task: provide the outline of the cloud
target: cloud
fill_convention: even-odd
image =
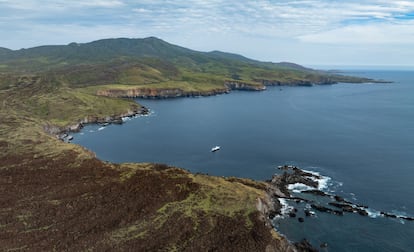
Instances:
[[[341,27],[327,31],[297,37],[302,41],[305,42],[327,44],[346,44],[350,45],[363,44],[367,45],[378,44],[392,44],[396,45],[403,44],[414,44],[414,21],[408,21],[410,22],[398,23],[391,23],[393,24],[386,23],[366,24],[352,25]]]
[[[79,7],[84,6],[101,7],[110,8],[122,6],[126,5],[124,3],[124,2],[117,0],[89,0],[87,1],[77,1],[74,3],[78,4]]]
[[[125,37],[158,36],[167,40],[200,50],[234,48],[241,52],[252,52],[256,55],[265,55],[242,41],[267,45],[277,44],[287,48],[285,52],[293,53],[304,48],[310,48],[306,44],[326,46],[327,45],[350,47],[357,45],[366,46],[372,44],[388,46],[414,43],[414,37],[409,27],[413,27],[414,13],[414,2],[401,0],[394,1],[382,0],[288,0],[280,1],[262,0],[250,1],[228,0],[191,0],[185,1],[163,0],[142,0],[138,1],[126,0],[28,0],[22,1],[0,0],[0,26],[1,46],[14,48],[53,43],[84,42],[105,37]],[[234,46],[228,47],[223,41]],[[386,52],[391,47],[384,47]]]
[[[25,10],[29,10],[37,12],[41,12],[50,9],[67,9],[71,8],[94,7],[101,7],[110,8],[122,6],[126,4],[120,0],[87,0],[89,1],[75,0],[68,1],[60,0],[28,0],[22,1],[4,0],[0,0],[0,7],[4,6],[15,9]]]

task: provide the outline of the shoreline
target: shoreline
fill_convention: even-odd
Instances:
[[[390,219],[395,219],[403,221],[414,221],[414,216],[403,215],[399,215],[389,212],[373,210],[364,204],[359,204],[331,192],[325,192],[321,186],[321,182],[326,178],[315,172],[303,170],[295,166],[289,165],[284,165],[277,168],[284,173],[273,175],[272,179],[268,182],[267,196],[272,200],[270,202],[275,204],[274,208],[266,213],[273,228],[277,230],[275,221],[281,218],[297,219],[296,225],[300,225],[308,219],[316,217],[316,212],[320,213],[329,214],[341,218],[346,215],[353,214],[369,218],[375,218],[380,217]],[[312,246],[318,245],[321,249],[329,247],[325,241],[320,244],[309,244]],[[291,205],[288,201],[293,202],[306,204],[305,207]],[[290,185],[300,185],[301,190],[296,190]],[[302,242],[307,242],[306,237]],[[284,235],[281,231],[276,231]]]
[[[256,206],[255,206],[259,214],[259,220],[263,222],[264,226],[269,228],[271,232],[275,232],[284,239],[288,243],[283,245],[289,251],[318,251],[305,239],[298,242],[293,242],[284,234],[278,231],[273,223],[274,219],[279,217],[283,217],[284,214],[283,209],[284,206],[281,200],[286,199],[291,199],[288,187],[289,183],[283,184],[276,183],[280,175],[273,175],[271,180],[265,181],[267,187],[262,191],[266,194],[264,198],[257,198]],[[96,118],[93,120],[83,121],[73,126],[66,127],[55,136],[60,140],[65,141],[65,138],[70,137],[69,132],[80,132],[86,124],[92,124],[98,125],[105,124],[124,124],[122,118],[126,117],[131,118],[141,115],[146,115],[150,113],[149,109],[141,105],[141,110],[137,111],[125,113],[120,115],[102,118]],[[197,174],[191,172],[184,168],[176,168],[193,174]],[[225,180],[231,180],[231,177],[226,177]],[[261,182],[251,179],[246,179],[256,182]],[[62,134],[66,134],[66,136],[62,138]],[[212,175],[206,175],[208,176],[219,177]],[[235,178],[236,182],[239,178]],[[243,184],[245,182],[239,182]]]
[[[49,124],[45,124],[42,129],[47,133],[54,136],[59,139],[62,140],[68,136],[65,136],[69,133],[76,132],[76,133],[81,131],[85,125],[92,124],[100,125],[119,124],[124,124],[124,118],[132,118],[141,115],[146,115],[150,113],[150,110],[144,106],[137,103],[135,103],[141,107],[138,109],[130,110],[125,113],[120,113],[122,114],[103,117],[88,116],[81,120],[77,123],[61,127],[55,125]]]
[[[283,190],[289,190],[285,185],[290,185],[286,184],[283,186],[279,186],[271,187],[271,191],[269,191],[267,195],[269,196],[270,199],[267,203],[269,205],[274,205],[273,209],[271,208],[263,211],[264,215],[264,220],[267,226],[272,221],[270,217],[275,214],[272,210],[278,212],[277,204],[279,204],[279,208],[282,204],[278,201],[278,199],[305,200],[301,198],[291,198],[287,192]],[[343,215],[344,212],[353,212],[361,214],[359,215],[367,216],[364,211],[361,205],[362,211],[358,211],[356,208],[346,211],[346,206],[342,204],[352,204],[349,202],[344,201],[343,200],[337,200],[338,205],[332,205],[336,207],[344,208],[341,210],[334,210],[320,207],[317,205],[312,205],[313,208],[318,211],[332,213],[339,216]],[[78,127],[74,132],[82,129],[84,124],[90,124],[113,123],[117,123],[118,118],[127,117],[133,117],[137,115],[141,115],[144,113],[127,113],[126,116],[114,116],[102,118],[81,123],[82,127]],[[399,218],[407,220],[414,220],[410,217],[403,217],[394,215],[389,213],[381,212],[382,217]],[[330,195],[325,193],[324,195],[318,195],[323,193],[320,192],[322,191],[314,190],[314,194],[321,196],[335,197],[334,195]],[[257,208],[259,211],[265,209],[261,206]],[[305,174],[307,175],[301,174],[305,176],[315,176],[314,175]],[[270,197],[276,195],[278,196],[278,198],[274,197],[275,198]],[[272,224],[272,228],[276,230],[274,226]],[[257,203],[260,205],[264,204],[262,203]],[[297,184],[301,182],[296,181]],[[291,167],[294,169],[296,167]],[[306,171],[301,170],[302,172]],[[309,182],[303,183],[305,184]],[[276,203],[274,199],[276,199]],[[273,177],[272,180],[273,183]]]
[[[391,83],[391,82],[369,79],[365,79],[358,82],[346,82],[336,81],[329,79],[318,81],[293,80],[288,82],[282,82],[277,80],[255,79],[256,83],[250,83],[234,80],[228,80],[224,81],[223,86],[202,91],[196,90],[186,90],[182,88],[166,88],[158,87],[154,88],[150,86],[142,87],[133,86],[129,87],[100,89],[95,92],[96,96],[101,96],[117,98],[131,98],[154,99],[167,99],[183,97],[204,97],[231,93],[231,91],[265,91],[269,87],[284,87],[288,86],[307,87],[311,87],[317,85],[334,85],[340,83],[360,84],[377,83],[379,84],[384,83]]]
[[[263,222],[263,225],[268,228],[270,233],[275,232],[279,237],[281,244],[286,251],[318,251],[305,239],[299,242],[293,242],[285,235],[277,230],[272,222],[274,218],[283,216],[282,208],[283,206],[280,201],[279,198],[275,197],[275,192],[280,192],[281,190],[270,181],[265,181],[267,186],[263,190],[265,197],[263,198],[257,198],[256,204],[255,206],[258,214],[259,221]],[[108,116],[104,118],[93,117],[89,117],[76,124],[60,128],[60,127],[48,125],[44,126],[44,131],[49,134],[53,135],[58,139],[65,142],[70,137],[69,133],[74,132],[78,133],[83,129],[85,125],[92,124],[98,125],[107,124],[123,124],[124,122],[123,118],[131,118],[142,115],[146,115],[150,113],[150,110],[146,107],[139,104],[141,106],[140,110],[128,111],[129,112],[113,116]],[[184,168],[176,168],[178,169],[193,174],[197,174],[188,171]],[[282,194],[282,195],[276,194],[283,198],[288,196]],[[225,180],[232,180],[232,177],[226,177]],[[255,182],[261,182],[251,179],[246,179]],[[82,146],[81,147],[88,151],[92,151]],[[240,183],[245,184],[245,182],[240,182],[244,179],[240,179],[239,184]],[[278,251],[278,248],[273,247],[274,251]],[[206,176],[219,177],[212,175],[208,175]],[[124,163],[120,163],[117,165],[121,165]],[[235,178],[236,182],[239,178]],[[69,140],[68,143],[72,143]],[[248,186],[252,186],[247,183]],[[105,162],[99,159],[98,160]]]

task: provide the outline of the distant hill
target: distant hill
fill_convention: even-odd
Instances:
[[[34,47],[29,49],[11,50],[4,48],[0,48],[0,52],[4,56],[0,58],[0,63],[6,64],[12,66],[27,66],[28,69],[41,70],[53,68],[57,68],[63,65],[71,65],[91,63],[100,63],[117,59],[156,58],[173,62],[179,65],[187,66],[220,61],[224,63],[238,62],[271,66],[270,64],[250,59],[240,55],[218,51],[206,52],[201,52],[174,45],[154,37],[147,37],[149,38],[137,39],[120,38],[114,39],[106,39],[95,41],[88,43],[71,43],[67,45],[54,45]],[[289,65],[281,62],[280,66],[295,69],[297,65]],[[27,65],[37,63],[37,67],[31,67]]]
[[[3,53],[12,52],[12,50],[2,47],[0,47],[0,52]]]
[[[16,50],[0,48],[0,72],[3,76],[3,80],[0,77],[0,89],[15,85],[8,80],[14,79],[9,75],[42,75],[49,83],[56,82],[71,87],[82,87],[113,84],[122,85],[143,85],[158,84],[158,88],[170,87],[177,85],[187,90],[200,89],[209,91],[222,88],[229,80],[243,83],[243,89],[247,85],[254,85],[253,89],[262,89],[264,85],[297,85],[330,84],[338,82],[364,82],[372,80],[337,75],[326,72],[317,71],[292,63],[284,62],[280,63],[262,62],[247,58],[241,55],[217,51],[207,52],[201,52],[174,45],[154,37],[139,39],[120,38],[99,40],[88,43],[71,43],[67,45],[52,45]],[[8,79],[4,80],[5,73]]]
[[[11,50],[6,48],[0,47],[0,62],[3,58],[3,60],[7,58],[5,57],[8,57],[8,54],[14,52]]]

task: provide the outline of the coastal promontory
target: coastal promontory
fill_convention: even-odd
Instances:
[[[146,113],[147,109],[129,98],[163,98],[212,95],[228,93],[234,90],[263,91],[267,85],[322,85],[344,82],[363,83],[373,80],[332,74],[285,63],[264,63],[228,53],[192,51],[152,37],[143,39],[107,39],[84,44],[71,44],[64,46],[47,46],[18,50],[4,50],[0,59],[0,237],[0,247],[6,251],[83,251],[87,250],[100,251],[116,250],[131,251],[301,251],[303,247],[292,245],[270,226],[269,215],[277,214],[279,205],[269,196],[269,183],[237,178],[215,177],[202,174],[193,174],[183,169],[163,164],[142,163],[138,164],[118,164],[105,162],[96,158],[92,152],[82,147],[62,140],[61,136],[80,129],[86,123],[122,123],[122,118]]]

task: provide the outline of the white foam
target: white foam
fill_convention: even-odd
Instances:
[[[330,180],[331,180],[331,178],[326,176],[321,176],[321,179],[318,179],[318,189],[321,190],[328,188]]]
[[[308,210],[311,216],[317,217],[316,212],[314,211],[312,211],[312,207],[308,202],[305,206],[305,209]]]
[[[280,198],[278,198],[279,201],[281,205],[282,206],[280,212],[281,210],[281,215],[276,216],[276,218],[282,218],[290,213],[293,209],[293,207],[288,204],[286,199]]]
[[[403,211],[394,210],[390,213],[394,214],[399,218],[405,218],[409,215],[407,213]]]
[[[131,120],[131,117],[123,117],[121,118],[123,122],[125,122]]]
[[[295,193],[299,193],[303,191],[310,190],[314,189],[314,188],[304,184],[300,183],[297,183],[293,184],[289,184],[287,188],[289,189],[287,190],[290,190]]]
[[[101,127],[97,129],[99,130],[97,131],[100,131],[104,129],[105,129],[105,127]]]
[[[126,116],[121,118],[123,122],[129,121],[133,119],[135,119],[141,117],[146,117],[155,115],[155,112],[151,110],[149,110],[149,112],[145,114],[136,114],[132,116]]]
[[[329,177],[320,175],[320,173],[312,171],[304,170],[303,171],[314,175],[320,178],[310,177],[310,178],[315,181],[318,182],[318,190],[322,190],[328,188],[329,184],[329,183],[331,180],[331,178]]]
[[[374,218],[380,217],[381,215],[380,211],[378,211],[371,209],[365,209],[368,214],[369,217]]]
[[[151,110],[146,114],[141,114],[136,116],[138,117],[142,116],[145,117],[152,116],[156,116],[157,115],[155,111]]]

